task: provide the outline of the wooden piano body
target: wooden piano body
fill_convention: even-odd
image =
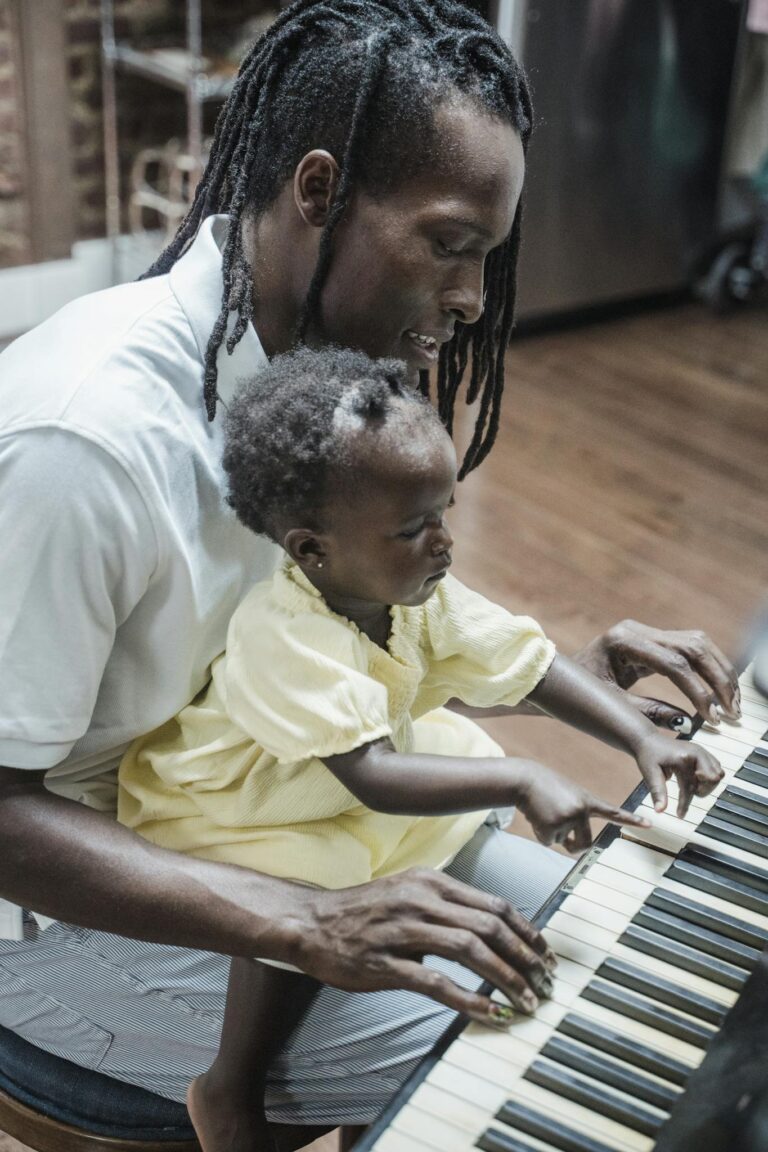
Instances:
[[[644,785],[635,790],[627,806],[642,808],[652,821],[651,829],[608,829],[536,920],[559,959],[553,996],[531,1018],[518,1016],[504,1033],[457,1020],[356,1148],[355,1152],[698,1152],[768,1152],[768,852],[768,700],[756,690],[749,668],[741,677],[743,717],[739,724],[723,723],[720,731],[702,727],[692,739],[712,749],[727,773],[713,796],[694,800],[685,820],[654,813]]]

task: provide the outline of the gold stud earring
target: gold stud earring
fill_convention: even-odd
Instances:
[[[317,568],[320,569],[324,568],[322,567],[324,566],[322,561],[319,561],[317,564]]]

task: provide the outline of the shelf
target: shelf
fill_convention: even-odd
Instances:
[[[223,72],[209,71],[210,63],[205,57],[199,58],[202,69],[198,72],[194,55],[183,48],[167,48],[139,51],[125,44],[117,43],[108,52],[111,59],[125,71],[153,81],[182,93],[187,92],[190,83],[194,86],[196,97],[202,101],[220,101],[226,99],[234,83],[235,73],[228,75]]]

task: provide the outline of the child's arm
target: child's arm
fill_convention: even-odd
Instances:
[[[621,693],[566,657],[557,656],[544,677],[527,699],[550,715],[634,756],[650,790],[657,811],[664,810],[667,802],[666,780],[674,773],[681,787],[677,815],[684,815],[694,795],[707,795],[723,777],[723,771],[715,758],[705,749],[697,745],[672,741],[660,733]]]
[[[396,815],[441,816],[497,807],[518,806],[531,824],[537,837],[544,843],[562,843],[570,851],[581,851],[592,843],[589,819],[593,816],[619,824],[647,826],[648,820],[603,801],[539,763],[519,758],[465,758],[426,754],[405,754],[397,752],[387,738],[362,746],[348,753],[325,758],[324,763],[361,802],[373,810]]]

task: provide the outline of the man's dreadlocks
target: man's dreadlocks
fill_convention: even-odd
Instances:
[[[533,116],[524,75],[498,34],[476,13],[456,0],[295,0],[247,53],[229,98],[218,119],[210,157],[192,205],[176,236],[145,275],[165,274],[192,242],[202,220],[212,213],[229,213],[230,226],[224,250],[222,307],[206,350],[204,399],[209,420],[216,414],[217,352],[226,335],[230,312],[237,317],[225,344],[230,354],[252,318],[253,279],[243,246],[243,219],[257,218],[269,207],[304,155],[316,147],[328,150],[339,163],[341,177],[321,239],[318,258],[296,335],[300,343],[316,313],[331,258],[333,234],[356,186],[379,196],[413,176],[440,154],[433,117],[436,104],[458,94],[515,128],[526,148]],[[519,207],[509,237],[486,257],[486,306],[477,323],[457,324],[453,339],[441,348],[437,382],[437,409],[451,433],[456,396],[472,357],[466,402],[480,401],[476,426],[459,475],[464,476],[487,456],[497,435],[504,378],[504,354],[513,325],[520,214]],[[421,390],[429,392],[428,374],[421,373]]]

